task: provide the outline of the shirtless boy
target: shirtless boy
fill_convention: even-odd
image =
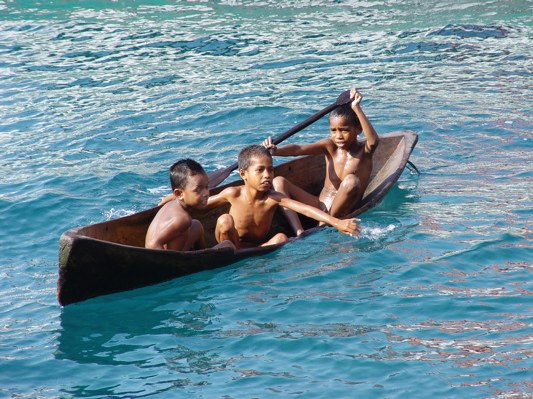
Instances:
[[[218,194],[210,197],[208,203],[208,209],[229,202],[231,206],[229,212],[220,216],[216,224],[215,236],[217,241],[230,240],[238,248],[270,245],[285,242],[289,238],[283,233],[278,233],[269,239],[268,235],[274,214],[279,205],[335,227],[340,231],[352,235],[358,233],[359,228],[355,219],[349,219],[341,220],[326,213],[315,207],[310,206],[294,200],[279,192],[273,190],[272,182],[274,178],[274,174],[271,154],[266,148],[260,145],[251,145],[243,149],[239,154],[238,160],[240,177],[244,180],[244,185],[226,188]]]
[[[309,193],[282,177],[276,177],[273,182],[274,189],[296,200],[323,210],[336,217],[341,217],[351,212],[361,200],[368,183],[372,169],[372,156],[378,144],[379,139],[375,130],[360,106],[363,96],[355,89],[351,89],[352,103],[337,108],[331,112],[329,117],[330,137],[311,144],[291,144],[279,147],[273,145],[271,136],[262,143],[274,156],[325,155],[326,167],[326,174],[323,189],[318,197]],[[284,209],[286,215],[296,234],[300,235],[304,231],[297,215],[289,209]],[[360,143],[357,137],[362,131],[367,139],[365,144]]]
[[[172,199],[164,204],[153,219],[146,234],[145,247],[152,249],[164,249],[182,251],[204,249],[206,245],[203,226],[198,220],[192,218],[188,212],[192,209],[203,209],[207,204],[209,195],[208,184],[208,177],[201,165],[190,159],[184,159],[173,164],[170,169],[170,178],[173,195]],[[229,242],[223,242],[216,247],[234,246]]]

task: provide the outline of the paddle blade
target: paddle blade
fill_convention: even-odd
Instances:
[[[337,97],[335,104],[338,106],[344,105],[349,103],[353,100],[352,99],[350,95],[350,90],[346,90]]]
[[[295,126],[288,130],[284,133],[272,139],[272,143],[276,145],[315,122],[339,106],[347,104],[351,102],[350,90],[346,90],[337,97],[336,101],[303,121],[299,123]]]
[[[230,175],[233,170],[237,169],[239,163],[235,163],[223,169],[220,169],[209,174],[208,175],[208,185],[209,189],[211,189],[217,186],[221,183]]]

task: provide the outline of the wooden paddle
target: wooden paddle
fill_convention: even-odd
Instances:
[[[271,141],[276,145],[315,122],[339,106],[347,104],[351,101],[350,90],[347,90],[340,94],[334,103],[331,104],[293,127],[275,138]],[[236,162],[228,167],[213,172],[208,175],[210,189],[216,187],[228,177],[232,171],[238,168],[238,163]]]

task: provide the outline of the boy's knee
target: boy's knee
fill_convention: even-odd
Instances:
[[[216,245],[215,248],[231,248],[235,250],[236,248],[234,244],[229,240],[223,240],[223,241]]]
[[[275,244],[283,243],[289,240],[286,234],[282,233],[277,233],[273,238],[272,243]]]
[[[191,225],[191,231],[196,234],[204,234],[204,229],[202,224],[199,220],[195,219],[193,219]]]
[[[276,191],[279,191],[279,189],[283,189],[286,185],[286,180],[284,177],[280,176],[276,176],[273,180],[272,182],[273,186]]]
[[[347,192],[355,192],[359,191],[361,186],[361,182],[359,178],[355,175],[354,174],[353,174],[346,175],[341,184],[342,189]]]
[[[229,214],[223,214],[218,218],[217,222],[218,230],[221,232],[227,232],[233,229],[234,227],[234,222],[233,217]]]

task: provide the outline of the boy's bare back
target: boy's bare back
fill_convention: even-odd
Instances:
[[[209,197],[208,182],[208,177],[201,165],[191,159],[182,159],[173,164],[169,170],[171,185],[173,193],[170,199],[161,207],[148,228],[145,240],[145,247],[152,249],[162,249],[184,251],[188,251],[196,249],[204,249],[206,246],[203,227],[199,221],[191,217],[188,210],[205,208]]]
[[[191,243],[189,231],[192,226],[192,218],[177,201],[173,200],[162,206],[150,225],[146,235],[146,247],[156,249],[165,249],[181,251],[185,251],[192,250],[194,242]]]

